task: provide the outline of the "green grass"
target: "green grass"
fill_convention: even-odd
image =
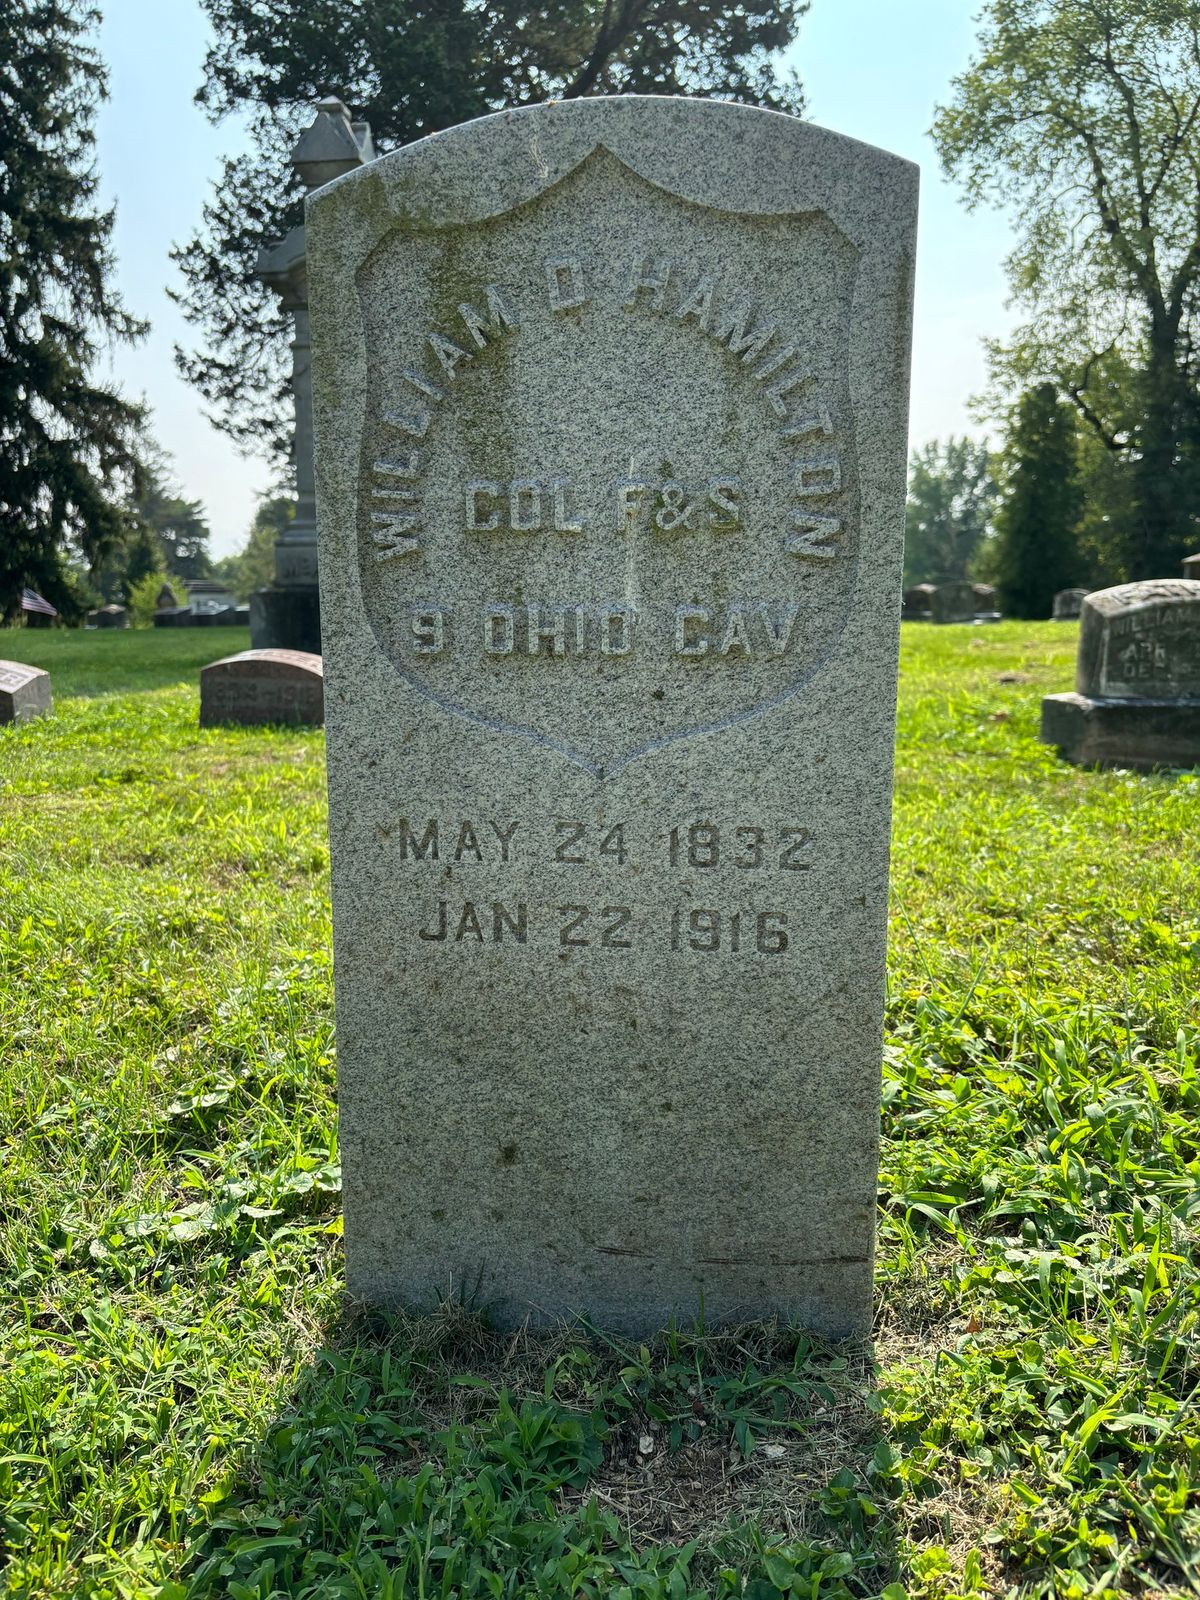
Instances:
[[[222,657],[250,648],[248,628],[206,627],[193,629],[59,630],[0,629],[0,658],[13,659],[51,671],[54,695],[91,697],[186,684],[197,685],[200,668]]]
[[[1197,983],[1200,961],[1200,776],[1078,772],[1036,743],[1039,696],[1071,685],[1073,625],[906,629],[899,736],[876,1336],[870,1347],[831,1351],[787,1329],[677,1330],[638,1348],[580,1328],[506,1339],[458,1307],[418,1322],[349,1317],[341,1296],[323,745],[319,733],[196,728],[198,665],[246,645],[238,633],[5,634],[0,653],[51,667],[55,718],[0,733],[0,1591],[7,1596],[169,1597],[726,1596],[940,1600],[979,1595],[1182,1594],[1200,1590],[1200,1279],[1193,1259],[1200,1185]]]

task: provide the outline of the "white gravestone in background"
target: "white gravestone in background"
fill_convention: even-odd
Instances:
[[[903,160],[788,117],[714,102],[626,97],[571,102],[496,115],[411,145],[315,193],[307,208],[332,846],[340,1111],[349,1289],[365,1300],[422,1305],[450,1292],[489,1305],[503,1322],[583,1311],[617,1329],[779,1312],[835,1336],[869,1327],[916,174]]]

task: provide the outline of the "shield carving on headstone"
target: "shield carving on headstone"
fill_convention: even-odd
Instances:
[[[360,591],[375,638],[398,672],[421,693],[456,714],[548,745],[599,776],[614,772],[641,753],[747,719],[796,692],[828,655],[844,625],[856,578],[859,489],[849,391],[850,307],[859,250],[824,213],[739,213],[698,203],[645,179],[601,146],[526,202],[464,227],[402,222],[385,235],[357,274],[367,373],[358,516]]]

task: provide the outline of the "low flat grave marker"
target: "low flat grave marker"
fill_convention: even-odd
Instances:
[[[471,1297],[507,1324],[587,1311],[605,1326],[641,1331],[701,1312],[712,1321],[777,1312],[834,1336],[870,1327],[884,953],[917,170],[899,159],[794,119],[730,104],[629,96],[536,106],[457,127],[396,151],[312,195],[307,210],[333,873],[340,1116],[348,1287],[365,1301],[430,1305],[439,1294]]]
[[[1058,747],[1069,760],[1082,765],[1114,765],[1141,769],[1200,765],[1200,581],[1159,578],[1088,593],[1082,603],[1075,691],[1043,699],[1041,739]]]
[[[284,724],[320,726],[323,721],[323,658],[313,653],[283,649],[246,650],[213,663],[201,670],[200,726]]]
[[[9,660],[0,660],[0,725],[24,721],[50,712],[52,708],[51,677],[47,671]]]

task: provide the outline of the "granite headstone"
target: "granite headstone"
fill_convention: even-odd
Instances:
[[[26,720],[48,713],[52,709],[51,678],[47,671],[9,660],[0,660],[0,724],[9,724]]]
[[[1200,552],[1185,557],[1182,562],[1182,574],[1185,579],[1200,581]]]
[[[907,381],[917,170],[903,160],[792,118],[730,104],[632,96],[569,101],[490,116],[407,146],[311,195],[307,206],[332,853],[340,1121],[348,1284],[355,1296],[381,1304],[470,1295],[507,1324],[585,1310],[609,1327],[640,1331],[703,1312],[710,1321],[776,1312],[830,1335],[863,1334],[870,1323],[889,826],[905,470]]]
[[[1058,747],[1071,761],[1084,765],[1114,765],[1139,769],[1200,766],[1200,581],[1159,578],[1088,593],[1082,604],[1075,692],[1045,697],[1042,708],[1042,740]]]
[[[1057,591],[1053,597],[1052,620],[1076,620],[1080,617],[1082,604],[1089,591],[1081,586]]]
[[[929,582],[913,586],[905,591],[903,597],[902,620],[931,620],[932,612],[932,599],[937,587]]]
[[[931,616],[935,623],[966,623],[975,621],[977,604],[975,586],[967,581],[948,581],[937,585],[931,597]]]
[[[322,657],[314,653],[282,649],[249,650],[216,661],[201,670],[200,726],[205,727],[234,724],[262,724],[321,725],[323,721],[323,682]]]
[[[99,629],[126,629],[129,625],[127,608],[115,603],[110,603],[101,608],[88,613],[88,623]]]

